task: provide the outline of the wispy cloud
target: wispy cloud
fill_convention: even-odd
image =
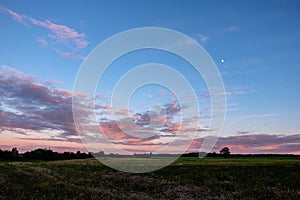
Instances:
[[[249,88],[240,88],[232,89],[228,88],[224,91],[226,92],[221,94],[228,95],[239,95],[244,94],[251,91],[251,89]],[[203,97],[210,97],[210,93],[207,91],[203,93],[200,95]],[[217,95],[222,95],[220,94],[214,93]]]
[[[249,131],[237,131],[237,134],[242,135],[249,134],[251,132]]]
[[[206,35],[200,34],[198,34],[199,40],[200,38],[201,43],[206,43],[210,38],[211,37]]]
[[[75,54],[72,52],[59,52],[60,55],[65,58],[72,59],[82,59],[82,61],[85,57],[83,55],[79,54]]]
[[[54,23],[49,20],[43,20],[45,21],[38,20],[29,16],[17,13],[5,7],[0,5],[0,11],[3,13],[8,14],[16,21],[24,25],[28,25],[29,24],[33,25],[47,29],[50,33],[48,34],[47,39],[50,40],[54,41],[54,44],[61,43],[59,44],[64,44],[67,49],[71,50],[72,51],[68,52],[63,51],[66,53],[60,55],[66,58],[78,58],[82,59],[84,57],[81,55],[77,55],[77,51],[86,47],[89,43],[86,39],[86,37],[84,33],[79,33],[75,30],[65,25],[62,25]],[[44,47],[47,46],[48,42],[45,37],[40,37],[38,40],[39,44]]]
[[[240,27],[239,29],[239,26],[230,26],[222,28],[223,31],[232,32],[239,31]]]
[[[9,9],[8,9],[5,7],[1,5],[0,6],[0,11],[4,13],[9,13],[7,14],[11,15],[12,18],[18,22],[23,24],[25,25],[24,19],[25,21],[26,17],[27,16],[21,15],[19,14]]]
[[[46,48],[48,45],[48,43],[44,37],[41,37],[37,39],[37,40],[41,47],[42,47]]]
[[[242,116],[238,118],[245,119],[251,119],[262,118],[266,118],[275,117],[279,115],[279,113],[265,113],[261,114],[248,115]]]
[[[132,114],[134,112],[131,110],[126,109],[122,109],[118,111],[117,110],[116,114],[121,115],[123,115],[128,116]]]
[[[53,33],[53,34],[55,34],[50,36],[58,42],[64,43],[67,45],[74,45],[75,49],[75,50],[83,48],[87,46],[88,45],[88,41],[85,40],[85,34],[80,34],[76,31],[75,30],[68,27],[68,26],[56,24],[48,20],[42,21],[37,20],[33,18],[25,16],[31,23],[37,26],[43,27],[47,29]]]

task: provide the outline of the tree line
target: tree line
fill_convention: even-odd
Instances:
[[[52,151],[54,150],[48,149],[36,149],[32,151],[28,151],[22,154],[21,155],[15,147],[11,149],[13,150],[0,150],[0,160],[19,161],[41,160],[46,161],[62,160],[79,159],[91,158],[93,157],[91,153],[85,153],[78,151],[76,153],[72,152],[65,152],[61,153]]]
[[[270,157],[285,157],[296,158],[300,158],[300,155],[290,154],[231,154],[229,147],[224,147],[218,152],[220,153],[212,152],[214,153],[197,152],[187,153],[180,156],[183,157],[198,157],[217,158],[251,158]]]
[[[28,151],[22,154],[18,150],[15,146],[12,150],[0,150],[0,161],[32,161],[36,160],[49,161],[62,160],[79,159],[83,159],[97,157],[105,157],[132,158],[130,157],[137,158],[150,158],[154,156],[157,157],[167,157],[171,156],[190,157],[205,157],[213,157],[218,158],[222,157],[226,158],[245,157],[295,157],[299,158],[300,155],[286,154],[231,154],[230,149],[227,147],[222,148],[219,153],[214,152],[212,153],[198,152],[186,153],[181,155],[171,154],[158,154],[152,155],[152,153],[146,154],[121,155],[112,153],[106,154],[102,151],[95,153],[86,153],[78,151],[76,153],[72,152],[62,152],[64,153],[55,152],[50,149],[43,149],[39,148],[32,151]]]

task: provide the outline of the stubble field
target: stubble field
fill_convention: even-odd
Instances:
[[[133,174],[116,171],[100,163],[95,159],[42,162],[0,162],[0,199],[115,199],[300,199],[300,159],[294,158],[234,158],[230,159],[210,158],[205,159],[189,158],[181,158],[169,166],[157,171],[143,174]]]

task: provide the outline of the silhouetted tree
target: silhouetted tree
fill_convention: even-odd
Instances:
[[[18,151],[16,147],[14,147],[13,149],[12,147],[11,156],[12,161],[13,160],[17,160],[18,159],[18,155],[19,155]]]
[[[229,148],[227,147],[225,147],[220,150],[220,154],[222,154],[224,158],[228,158],[230,154],[231,153]]]

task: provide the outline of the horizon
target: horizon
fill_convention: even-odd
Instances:
[[[51,151],[54,153],[60,153],[58,154],[67,153],[72,153],[76,154],[78,152],[85,154],[92,154],[94,158],[98,158],[93,155],[96,154],[102,154],[103,152],[103,156],[111,156],[109,155],[116,156],[125,156],[144,155],[168,155],[172,156],[179,155],[185,157],[186,155],[195,154],[200,154],[205,155],[203,158],[207,157],[209,155],[216,155],[220,156],[223,154],[219,152],[221,151],[215,152],[208,152],[210,153],[204,152],[186,152],[183,154],[163,153],[158,153],[154,154],[151,152],[145,152],[141,153],[137,152],[134,152],[130,154],[107,153],[106,153],[102,151],[97,152],[79,151],[81,150],[73,151],[56,151],[50,148],[39,148],[33,149],[26,151],[20,151],[15,147],[13,147],[13,149],[16,148],[16,151],[17,149],[19,155],[26,153],[32,152],[38,150],[42,150]],[[299,154],[278,153],[274,154],[270,153],[262,153],[264,154],[256,153],[251,154],[245,153],[246,154],[236,153],[231,153],[230,151],[229,155],[234,156],[240,156],[238,155],[245,156],[277,156],[275,155],[282,156],[300,156]],[[0,149],[0,151],[12,151],[12,149]],[[189,157],[191,156],[186,156]]]
[[[0,5],[0,37],[2,41],[0,59],[0,150],[9,150],[15,147],[21,152],[42,148],[49,148],[55,151],[86,152],[93,150],[98,153],[102,148],[105,153],[140,152],[158,152],[178,138],[179,142],[169,148],[165,153],[180,153],[185,142],[180,140],[180,132],[189,136],[195,132],[191,143],[185,152],[199,152],[205,138],[215,131],[221,132],[217,142],[209,153],[216,152],[227,145],[233,154],[289,154],[300,155],[300,109],[299,76],[300,28],[296,19],[300,17],[300,2],[292,0],[285,1],[221,2],[191,1],[187,2],[175,1],[154,2],[154,1],[135,2],[123,1],[77,1],[72,3],[47,1],[29,3],[4,0]],[[210,126],[211,120],[218,116],[212,116],[211,94],[205,79],[193,69],[189,62],[171,53],[155,49],[145,49],[131,52],[123,55],[110,64],[98,84],[94,99],[90,100],[88,94],[79,94],[73,91],[79,69],[99,43],[114,35],[127,30],[141,27],[162,27],[183,33],[202,45],[214,62],[221,75],[225,87],[226,105],[226,116],[223,129],[217,130]],[[129,99],[120,97],[117,101],[128,102],[128,107],[112,107],[114,89],[124,75],[135,67],[146,63],[160,63],[170,66],[188,80],[193,90],[193,96],[187,91],[182,91],[186,98],[181,103],[177,92],[158,84],[150,84],[137,88]],[[72,101],[74,97],[87,98],[89,110],[95,111],[99,123],[90,127],[89,131],[103,131],[107,140],[112,141],[113,147],[104,141],[102,146],[95,140],[83,140],[73,119]],[[154,135],[147,138],[129,137],[124,130],[133,130],[132,124],[141,129],[133,132],[142,136],[150,133]],[[184,118],[182,112],[194,113],[192,104],[194,100],[198,102],[199,113]],[[177,86],[178,82],[175,76],[164,76]],[[175,44],[177,48],[184,49],[187,44]],[[146,79],[149,74],[143,74],[137,79]],[[83,113],[87,107],[82,107],[79,111]],[[154,129],[148,129],[153,121]]]

